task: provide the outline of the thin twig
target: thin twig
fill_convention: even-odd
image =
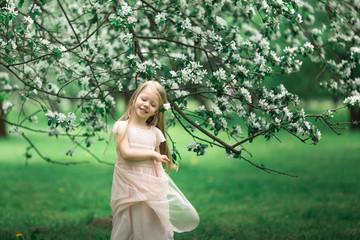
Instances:
[[[26,137],[24,133],[22,133],[22,137],[30,144],[31,148],[33,148],[42,159],[50,163],[62,165],[74,165],[86,163],[89,163],[89,161],[73,162],[61,162],[52,160],[49,158],[42,155],[41,153],[32,142],[28,137]]]

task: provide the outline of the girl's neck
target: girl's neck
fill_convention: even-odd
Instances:
[[[134,116],[132,116],[134,117],[132,118],[130,124],[136,127],[144,129],[149,129],[149,127],[147,123],[146,122],[147,119],[136,118],[138,117]]]

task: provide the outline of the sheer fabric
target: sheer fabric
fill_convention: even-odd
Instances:
[[[127,240],[131,239],[135,240],[146,239],[163,240],[173,239],[173,232],[181,232],[194,230],[199,222],[199,216],[194,208],[163,169],[162,164],[151,159],[143,161],[125,161],[118,152],[114,171],[110,205],[111,205],[113,217],[113,227],[111,237],[112,240]],[[139,149],[153,149],[166,139],[158,128],[151,126],[149,130],[145,130],[129,126],[126,137],[128,137],[130,148]],[[117,136],[123,136],[128,121],[119,121],[115,123],[112,132]]]

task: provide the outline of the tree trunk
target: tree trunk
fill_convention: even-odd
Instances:
[[[352,129],[360,130],[360,108],[355,108],[351,107],[350,110],[350,118],[351,122],[357,121],[358,123],[357,125],[353,124],[351,126]]]
[[[6,133],[5,122],[3,118],[5,118],[5,117],[2,110],[2,102],[0,99],[0,137],[6,137],[7,135]]]

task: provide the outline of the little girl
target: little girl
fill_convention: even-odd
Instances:
[[[174,232],[192,231],[199,223],[199,217],[195,209],[188,201],[164,170],[165,165],[168,171],[175,166],[172,161],[171,155],[164,134],[164,114],[161,110],[166,99],[166,93],[163,87],[156,81],[148,81],[140,86],[134,93],[130,100],[125,113],[113,126],[112,134],[116,136],[117,148],[117,159],[114,171],[111,196],[111,205],[113,217],[113,226],[111,236],[111,240],[164,240],[173,239]]]

